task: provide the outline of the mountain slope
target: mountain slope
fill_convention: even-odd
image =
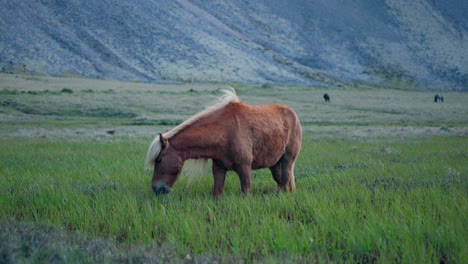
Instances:
[[[147,81],[220,81],[263,82],[314,85],[336,85],[359,82],[383,84],[395,81],[442,89],[468,89],[468,19],[464,14],[468,13],[468,1],[420,0],[416,1],[390,0],[381,1],[367,0],[346,1],[334,0],[302,0],[282,1],[278,0],[236,1],[221,0],[129,1],[104,0],[100,1],[41,1],[25,0],[16,2],[0,0],[2,11],[0,18],[0,67],[4,72],[22,70],[53,75],[72,73],[91,77]]]

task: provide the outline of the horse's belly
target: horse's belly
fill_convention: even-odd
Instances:
[[[279,161],[280,157],[273,159],[275,158],[271,157],[265,160],[254,160],[252,163],[252,169],[253,169],[269,168],[273,166]]]
[[[284,153],[284,148],[281,146],[276,147],[272,148],[273,147],[266,147],[264,144],[264,147],[260,149],[257,149],[253,154],[252,169],[256,169],[267,168],[274,166],[279,160]]]

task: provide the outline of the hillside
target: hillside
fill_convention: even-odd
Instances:
[[[56,76],[74,74],[97,78],[152,82],[183,81],[230,81],[332,86],[357,83],[392,85],[407,85],[444,90],[468,90],[468,0],[420,0],[416,1],[390,0],[361,0],[351,1],[329,0],[297,0],[287,1],[273,0],[239,1],[218,0],[214,1],[190,0],[163,1],[159,0],[123,1],[108,0],[96,1],[36,1],[30,0],[16,1],[0,0],[0,71],[5,72],[30,72]]]

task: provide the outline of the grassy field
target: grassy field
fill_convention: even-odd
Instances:
[[[222,199],[214,201],[211,196],[212,177],[200,178],[188,187],[186,178],[180,179],[169,196],[154,196],[150,189],[151,172],[143,168],[147,147],[156,133],[165,131],[208,105],[227,84],[205,84],[153,85],[81,79],[62,79],[0,75],[0,262],[207,262],[323,262],[432,263],[437,262],[468,263],[468,255],[468,110],[466,93],[444,93],[445,103],[432,103],[433,93],[412,91],[369,89],[364,87],[327,90],[298,87],[276,87],[265,89],[255,86],[233,84],[242,100],[250,104],[283,103],[295,108],[303,124],[304,134],[303,147],[295,168],[297,192],[290,194],[279,193],[268,170],[254,172],[251,197],[242,197],[237,175],[229,173]],[[332,102],[325,105],[321,97],[324,92],[330,93]]]

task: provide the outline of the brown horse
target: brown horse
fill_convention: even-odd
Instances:
[[[251,190],[251,169],[269,168],[279,188],[285,191],[295,191],[294,168],[294,163],[299,153],[302,140],[302,132],[299,120],[295,112],[289,107],[282,105],[249,106],[240,101],[234,90],[225,90],[219,102],[185,121],[171,130],[155,137],[148,150],[146,161],[147,166],[154,169],[152,181],[152,189],[156,194],[169,193],[173,185],[179,176],[184,163],[188,159],[197,159],[201,165],[206,164],[207,159],[212,159],[212,171],[214,179],[213,194],[216,198],[222,194],[226,172],[231,169],[239,175],[242,193],[248,194]]]

